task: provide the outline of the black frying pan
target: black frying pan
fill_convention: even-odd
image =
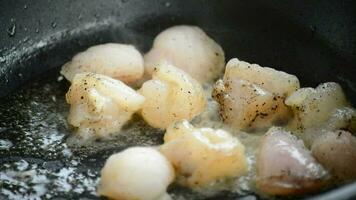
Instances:
[[[106,158],[112,153],[129,146],[140,144],[146,145],[161,143],[161,132],[153,138],[143,134],[139,136],[141,143],[134,142],[129,138],[123,139],[127,144],[115,144],[100,152],[92,153],[88,150],[83,154],[79,151],[68,157],[56,153],[62,150],[54,144],[50,144],[52,152],[48,152],[44,149],[29,149],[26,145],[36,148],[36,142],[25,143],[26,135],[23,126],[41,137],[48,130],[55,130],[64,135],[66,134],[65,122],[48,114],[39,115],[35,125],[29,112],[59,114],[65,116],[66,108],[45,105],[55,96],[57,102],[64,104],[63,96],[68,86],[64,81],[56,83],[59,67],[76,53],[94,44],[110,42],[119,42],[132,43],[143,52],[149,49],[155,36],[165,28],[178,24],[191,24],[200,26],[222,46],[226,53],[227,59],[234,57],[266,66],[270,66],[297,75],[303,85],[314,86],[321,82],[334,81],[341,84],[352,103],[356,104],[356,4],[352,1],[311,0],[305,1],[294,0],[284,1],[270,0],[266,1],[208,0],[121,0],[93,1],[77,0],[64,0],[60,1],[42,0],[31,1],[21,0],[9,1],[1,0],[0,5],[0,98],[0,139],[10,140],[15,145],[9,149],[0,149],[0,173],[6,165],[23,159],[30,164],[29,168],[34,164],[54,174],[71,166],[88,177],[96,177]],[[321,193],[301,198],[328,199],[356,199],[356,182],[330,189]],[[54,183],[48,183],[47,192],[51,194],[42,198],[75,199],[82,197],[96,199],[85,187],[83,191],[58,191]],[[169,191],[173,194],[191,199],[199,199],[203,198],[186,189],[173,186]],[[214,199],[256,198],[253,194],[239,195],[227,192],[223,192]],[[19,191],[19,187],[13,187],[8,182],[0,180],[0,190]],[[76,165],[71,163],[73,157],[77,157],[80,163]],[[92,168],[93,174],[83,173]],[[0,193],[0,199],[7,197]],[[55,124],[49,123],[58,120]],[[70,183],[75,186],[75,181]]]

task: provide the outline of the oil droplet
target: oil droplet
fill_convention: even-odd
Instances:
[[[37,27],[35,30],[36,33],[39,33],[39,29]]]
[[[51,25],[52,28],[56,28],[57,25],[56,22],[52,22]]]
[[[316,26],[312,25],[309,26],[309,27],[312,33],[313,31],[313,34],[316,30]]]
[[[64,79],[63,76],[58,76],[57,79],[58,82],[62,81]]]
[[[23,8],[26,10],[28,7],[29,6],[25,4]]]
[[[30,38],[26,37],[21,41],[26,42],[30,40],[28,39]]]
[[[16,25],[14,22],[7,30],[7,32],[9,37],[13,37],[15,35],[16,31]]]
[[[171,5],[171,3],[170,2],[166,2],[165,5],[165,7],[170,7]]]

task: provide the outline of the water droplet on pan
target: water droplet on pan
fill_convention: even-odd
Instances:
[[[56,22],[52,22],[51,25],[52,28],[56,28],[57,27],[57,23]]]
[[[3,139],[5,140],[0,140],[0,150],[6,150],[10,149],[13,145],[13,143],[9,140]]]
[[[16,25],[14,22],[7,30],[8,35],[9,37],[13,37],[16,33]]]

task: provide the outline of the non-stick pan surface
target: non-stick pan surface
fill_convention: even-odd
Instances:
[[[153,137],[143,131],[157,131],[146,127],[142,122],[142,129],[138,128],[137,132],[116,142],[110,143],[99,152],[89,149],[70,149],[65,142],[68,129],[65,120],[67,109],[64,98],[68,85],[65,80],[57,80],[59,67],[76,53],[94,44],[110,42],[121,42],[135,44],[143,53],[149,49],[155,36],[165,28],[178,24],[190,24],[200,26],[224,48],[227,59],[234,57],[266,66],[270,66],[297,75],[304,85],[315,86],[320,82],[335,81],[341,84],[352,103],[356,105],[356,7],[354,1],[275,1],[177,0],[139,0],[103,1],[67,0],[59,1],[41,0],[33,1],[17,0],[15,1],[0,1],[0,98],[0,146],[0,172],[13,171],[13,176],[8,179],[0,178],[0,198],[19,197],[29,198],[31,194],[45,191],[47,195],[42,195],[42,198],[72,199],[98,199],[93,193],[100,169],[109,155],[129,146],[160,144],[162,135],[160,131]],[[332,199],[356,199],[356,185],[352,183],[303,198]],[[184,197],[188,199],[201,199],[202,197],[186,189],[173,186],[169,191],[177,197]],[[224,191],[217,199],[256,198],[253,194],[238,195]]]

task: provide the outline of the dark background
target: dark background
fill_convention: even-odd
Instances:
[[[57,1],[45,0],[28,1],[23,0],[0,1],[0,96],[4,95],[14,87],[38,73],[62,64],[77,52],[94,44],[112,41],[134,43],[144,52],[148,49],[155,35],[164,28],[176,24],[195,24],[200,26],[222,45],[228,58],[234,57],[287,71],[298,76],[305,85],[314,86],[320,82],[331,81],[337,81],[343,85],[349,97],[355,102],[356,98],[356,85],[354,81],[356,57],[356,7],[354,1],[282,0],[255,1],[187,0],[164,1],[158,0],[108,0],[104,1],[66,0]]]

